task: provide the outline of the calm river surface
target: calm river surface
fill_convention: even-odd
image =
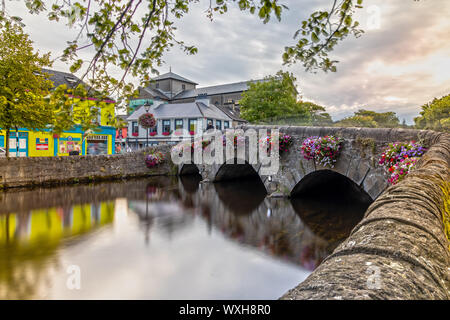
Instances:
[[[197,176],[179,178],[160,177],[119,182],[17,191],[0,192],[0,299],[275,299],[304,280],[337,245],[347,236],[351,229],[362,217],[363,210],[351,209],[349,204],[310,198],[292,201],[285,199],[266,199],[264,188],[258,180],[201,184]],[[77,274],[80,280],[80,289],[76,287]]]

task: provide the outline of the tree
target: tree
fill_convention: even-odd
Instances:
[[[0,34],[0,127],[6,131],[6,155],[9,156],[9,137],[11,129],[15,128],[24,127],[31,129],[45,129],[49,123],[53,118],[53,111],[52,106],[45,101],[45,97],[49,95],[49,91],[53,84],[41,72],[41,68],[50,66],[49,54],[40,55],[38,52],[34,52],[31,41],[21,28],[16,25],[7,24]]]
[[[388,112],[380,113],[373,111],[361,109],[355,112],[353,116],[345,118],[335,123],[336,126],[342,126],[349,127],[347,126],[360,127],[385,128],[389,128],[400,127],[400,122],[395,112]]]
[[[327,110],[325,108],[319,105],[315,104],[311,102],[298,102],[302,106],[307,109],[310,114],[311,118],[311,124],[314,126],[323,126],[332,125],[333,121],[329,113],[324,112]]]
[[[370,117],[376,122],[378,127],[389,128],[399,127],[400,126],[400,122],[395,112],[388,112],[380,113],[363,109],[361,109],[356,112],[355,113],[356,116],[369,117]]]
[[[163,54],[176,44],[188,54],[194,54],[198,51],[195,46],[187,44],[176,38],[174,21],[189,13],[189,9],[199,1],[195,0],[119,0],[103,1],[81,0],[76,2],[64,1],[23,0],[31,14],[47,13],[47,18],[54,21],[65,20],[69,26],[80,26],[81,28],[76,38],[68,42],[68,46],[64,52],[62,59],[71,63],[71,72],[75,72],[85,66],[81,80],[88,76],[92,86],[103,89],[104,93],[120,92],[130,96],[134,89],[132,82],[125,83],[126,75],[138,76],[143,86],[150,80],[149,74],[157,72],[156,68],[161,66]],[[307,70],[336,71],[337,61],[327,57],[337,44],[351,34],[358,36],[363,32],[359,28],[359,23],[352,18],[356,9],[361,9],[363,0],[330,0],[330,10],[320,10],[313,12],[307,20],[301,22],[301,26],[294,35],[294,39],[302,36],[295,45],[286,47],[283,56],[284,62],[290,64],[300,61]],[[266,24],[273,16],[280,21],[283,11],[288,8],[277,0],[210,0],[206,13],[211,20],[215,14],[226,14],[229,6],[237,4],[240,10],[255,15]],[[88,48],[95,48],[96,53],[90,61],[84,61],[78,57],[79,51]],[[10,20],[21,21],[21,17],[11,17],[7,15],[4,0],[0,14],[0,21]],[[121,77],[113,77],[108,66],[118,67],[123,70]],[[81,45],[86,39],[90,42],[86,45]]]
[[[421,107],[422,109],[419,116],[414,119],[416,127],[422,129],[430,129],[434,130],[450,132],[450,94],[439,98],[434,98],[432,102],[427,103]]]
[[[355,116],[348,117],[336,122],[334,126],[343,127],[364,127],[375,128],[379,126],[377,124],[372,117],[368,116],[354,115]]]
[[[293,117],[301,119],[309,119],[309,115],[306,109],[297,103],[296,99],[297,95],[297,90],[294,83],[296,79],[292,74],[280,71],[274,76],[268,76],[262,81],[250,83],[247,91],[242,94],[242,99],[240,100],[241,112],[240,116],[244,119],[253,122],[265,121],[272,122],[282,118],[286,118]]]

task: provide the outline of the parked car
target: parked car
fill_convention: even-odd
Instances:
[[[6,150],[5,149],[0,147],[0,157],[6,157]]]

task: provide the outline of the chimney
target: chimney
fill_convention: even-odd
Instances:
[[[209,106],[210,102],[210,98],[207,95],[207,93],[201,93],[203,94],[198,94],[195,101],[197,104],[197,102],[201,102],[207,106]]]

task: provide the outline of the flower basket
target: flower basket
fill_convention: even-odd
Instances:
[[[289,135],[280,135],[278,136],[279,144],[278,149],[280,154],[289,151],[290,146],[293,144],[293,140],[291,136]],[[263,138],[259,141],[261,145],[262,144],[263,144],[265,139],[267,142],[267,152],[271,151],[274,144],[273,140],[275,136],[271,135],[264,138]]]
[[[180,136],[184,133],[183,132],[182,130],[178,131],[178,130],[174,132],[174,135],[179,136]]]
[[[415,165],[418,160],[427,150],[427,149],[418,143],[412,141],[408,143],[402,143],[398,142],[389,144],[380,157],[379,164],[384,167],[386,171],[391,175],[388,181],[391,185],[394,185],[405,178],[407,174],[413,170]]]
[[[156,121],[152,113],[145,113],[140,116],[138,120],[139,125],[146,129],[154,128],[156,125]]]
[[[149,135],[152,136],[156,136],[157,134],[157,132],[150,132]]]
[[[136,132],[133,132],[135,133],[132,133],[132,136],[138,137],[136,136],[140,135]]]
[[[53,138],[56,139],[60,138],[59,137],[59,135],[57,134],[53,134]]]
[[[190,131],[190,135],[195,135],[195,132],[194,131]]]
[[[160,152],[153,152],[155,153],[148,154],[145,159],[145,163],[148,168],[152,168],[160,164],[164,161],[164,157],[162,153]]]
[[[170,134],[170,132],[163,132],[162,135],[167,136],[171,135]]]
[[[325,137],[312,136],[304,140],[302,144],[301,149],[305,159],[309,160],[314,159],[320,165],[333,168],[341,151],[342,145],[343,140],[334,136],[323,136]]]

